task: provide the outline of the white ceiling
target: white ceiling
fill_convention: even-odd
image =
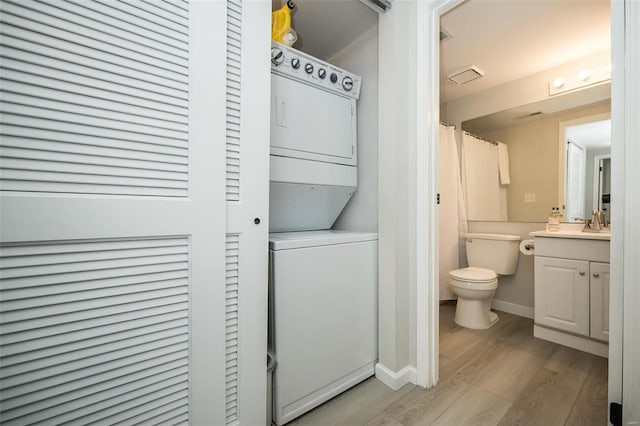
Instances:
[[[519,79],[582,57],[610,48],[610,0],[469,0],[441,18],[441,27],[453,37],[441,43],[441,102],[446,102],[478,92],[500,84]],[[484,77],[466,84],[457,86],[446,79],[446,75],[472,64],[484,71]]]
[[[611,120],[605,120],[569,127],[567,128],[566,133],[567,138],[581,145],[586,148],[591,148],[608,147],[611,143]]]

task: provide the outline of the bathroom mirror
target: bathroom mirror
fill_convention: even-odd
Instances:
[[[606,84],[589,89],[600,92],[599,96],[588,97],[603,99],[597,102],[587,103],[581,102],[585,97],[583,92],[558,97],[462,122],[462,129],[486,139],[505,143],[508,148],[511,183],[507,188],[508,222],[546,222],[552,207],[570,207],[562,221],[572,221],[576,217],[590,217],[593,209],[609,211],[610,165],[610,124],[608,132],[604,123],[592,126],[600,126],[601,134],[609,135],[608,140],[602,137],[592,146],[591,138],[586,144],[577,140],[593,133],[593,128],[579,126],[610,120],[610,85]],[[567,130],[574,141],[567,156]],[[601,161],[603,170],[599,170]],[[567,164],[571,169],[567,173]],[[584,148],[580,152],[578,146]]]
[[[611,172],[611,117],[609,112],[560,123],[559,158],[559,172],[558,205],[565,209],[565,221],[573,221],[579,218],[591,218],[593,210],[604,211],[605,218],[609,218],[610,202]]]

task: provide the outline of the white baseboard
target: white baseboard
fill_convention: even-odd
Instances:
[[[529,306],[521,305],[494,299],[492,303],[492,308],[498,310],[509,313],[519,316],[532,319],[534,318],[534,308]]]
[[[416,384],[416,369],[410,366],[406,366],[396,373],[392,371],[378,362],[375,367],[375,377],[395,391],[399,389],[406,384],[409,383]]]

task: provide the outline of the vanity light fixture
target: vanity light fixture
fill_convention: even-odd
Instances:
[[[559,77],[549,82],[549,95],[552,96],[567,92],[579,90],[591,86],[607,83],[611,81],[611,64],[609,64],[587,69],[583,69],[577,73],[566,77]]]

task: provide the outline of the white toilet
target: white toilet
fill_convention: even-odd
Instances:
[[[485,329],[491,327],[498,319],[498,315],[490,310],[492,298],[498,286],[498,275],[512,275],[516,270],[518,258],[520,237],[516,235],[477,233],[466,233],[466,251],[469,267],[449,271],[449,284],[453,293],[458,296],[454,320],[457,325],[473,329]]]

